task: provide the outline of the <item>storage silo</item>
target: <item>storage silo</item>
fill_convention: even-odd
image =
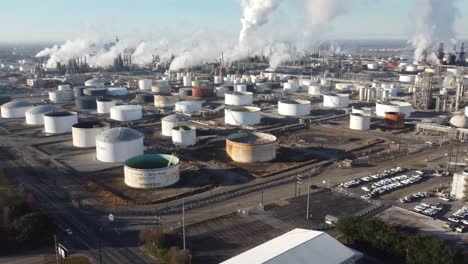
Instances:
[[[111,99],[105,98],[100,98],[96,100],[97,109],[97,113],[102,114],[106,114],[110,113],[110,109],[114,106],[116,106],[116,101]]]
[[[403,83],[407,83],[414,84],[416,80],[416,75],[412,75],[400,74],[399,77],[399,81]]]
[[[187,97],[192,96],[192,88],[180,88],[179,91],[179,96],[183,97]]]
[[[57,87],[59,91],[66,90],[71,90],[71,89],[70,85],[66,84],[62,85],[58,85],[58,87]]]
[[[96,136],[96,157],[99,161],[106,162],[124,162],[129,159],[143,154],[144,150],[143,135],[137,131],[129,128],[116,127],[118,128],[109,129],[102,132]]]
[[[108,88],[85,88],[83,91],[84,95],[91,96],[105,96],[107,93]]]
[[[166,94],[171,93],[172,89],[170,86],[166,85],[153,85],[151,89],[151,90],[153,93],[162,94]]]
[[[308,94],[314,96],[320,96],[322,93],[322,86],[317,84],[313,84],[315,85],[310,85],[308,88]]]
[[[1,113],[2,118],[21,118],[25,117],[25,114],[27,110],[33,107],[33,104],[30,102],[22,100],[14,100],[12,101],[4,104],[0,107]]]
[[[356,113],[351,113],[350,116],[350,129],[355,130],[366,130],[370,129],[370,116]]]
[[[172,129],[177,126],[189,126],[191,118],[189,116],[182,114],[173,114],[175,115],[170,115],[165,117],[161,119],[162,133],[163,136],[172,137]]]
[[[181,101],[175,103],[175,110],[176,112],[189,113],[195,113],[201,111],[202,107],[202,101]]]
[[[95,121],[89,122],[77,123],[72,126],[72,130],[73,146],[81,148],[88,148],[96,146],[96,137],[102,132],[110,128],[108,124],[103,122]]]
[[[196,128],[192,126],[177,126],[172,129],[172,141],[174,145],[183,147],[192,146],[196,144]]]
[[[311,108],[311,102],[306,100],[294,99],[283,99],[285,100],[280,100],[278,103],[278,112],[280,115],[287,116],[297,117],[298,116],[306,116],[310,114]]]
[[[323,107],[332,108],[343,108],[348,107],[349,103],[349,94],[327,94],[323,95]]]
[[[39,105],[28,109],[25,114],[26,120],[26,124],[31,125],[43,125],[44,123],[44,114],[54,112],[61,112],[65,110],[57,106],[52,105],[48,104],[50,105]]]
[[[123,87],[110,87],[108,88],[107,89],[107,95],[110,96],[123,96],[128,94],[128,92],[127,88]]]
[[[287,82],[283,84],[283,91],[286,93],[293,93],[297,92],[297,90],[298,88],[296,83],[293,83]]]
[[[73,112],[62,111],[60,112],[53,112],[44,114],[44,132],[48,134],[59,134],[68,133],[72,131],[72,126],[77,123],[78,123],[78,119],[77,114]]]
[[[176,156],[164,154],[145,154],[147,155],[142,155],[131,158],[125,161],[124,166],[124,170],[125,184],[130,187],[143,189],[167,187],[178,182],[180,178],[180,171],[179,164],[180,160]]]
[[[410,117],[413,110],[412,106],[410,103],[401,101],[378,101],[376,104],[376,115],[380,117],[385,117],[385,113],[388,112],[404,113],[405,117]]]
[[[192,95],[193,97],[204,98],[213,97],[214,95],[214,90],[213,88],[205,87],[192,87]]]
[[[247,163],[268,162],[274,160],[276,157],[276,151],[278,146],[277,139],[274,135],[264,133],[254,132],[242,132],[234,134],[227,137],[226,142],[226,151],[228,155],[233,161],[243,163]]]
[[[238,84],[234,85],[234,91],[239,92],[246,92],[247,90],[247,85],[243,84]]]
[[[77,87],[73,87],[73,89],[74,97],[77,98],[85,95],[84,94],[83,92],[86,87],[82,86],[75,86]]]
[[[56,103],[60,103],[68,101],[73,101],[74,99],[74,94],[73,90],[57,90],[53,91],[50,91],[49,94],[49,100],[52,102]]]
[[[237,126],[247,126],[259,124],[261,119],[261,109],[257,107],[245,106],[237,106],[233,107],[225,108],[225,123],[230,125]]]
[[[90,110],[97,109],[97,102],[96,104],[97,97],[91,96],[83,96],[75,99],[75,105],[77,109],[82,110]]]
[[[104,80],[99,79],[95,78],[93,79],[92,79],[85,81],[85,86],[88,87],[105,87],[106,81]]]
[[[225,96],[226,91],[229,91],[228,87],[224,86],[219,86],[215,88],[216,90],[216,97],[220,98],[224,98]]]
[[[152,80],[150,79],[141,79],[143,80],[139,80],[138,85],[139,85],[139,89],[141,90],[150,91],[152,88]]]
[[[135,100],[142,103],[154,103],[154,95],[149,93],[144,93],[142,94],[136,94]]]
[[[223,84],[223,77],[221,76],[214,76],[214,84],[218,85]]]
[[[119,106],[114,106],[110,108],[110,117],[111,119],[124,122],[138,120],[142,119],[143,114],[142,113],[142,106],[140,105],[117,105]]]
[[[228,105],[236,106],[249,105],[253,104],[253,93],[251,92],[234,92],[229,91],[225,92],[225,104]]]
[[[160,108],[174,108],[175,105],[179,100],[178,96],[175,96],[171,94],[155,94],[154,97],[154,106]]]
[[[184,76],[183,79],[183,86],[187,87],[191,87],[191,85],[192,81],[191,76]]]

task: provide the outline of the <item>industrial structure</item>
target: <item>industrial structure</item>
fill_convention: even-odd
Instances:
[[[136,156],[125,161],[124,166],[124,172],[125,184],[133,188],[157,188],[166,187],[174,184],[179,181],[179,158],[172,155],[162,154],[145,154],[147,155]]]

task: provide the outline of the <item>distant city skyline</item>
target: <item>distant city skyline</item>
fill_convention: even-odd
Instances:
[[[236,38],[241,27],[240,20],[242,13],[239,0],[136,0],[132,1],[108,0],[93,1],[89,0],[75,1],[51,0],[36,1],[32,0],[24,0],[20,3],[13,1],[2,3],[2,18],[4,26],[0,27],[0,43],[10,43],[14,42],[25,43],[58,43],[84,35],[90,28],[94,32],[110,37],[115,35],[131,37],[142,39],[153,39],[168,34],[181,37],[192,32],[201,30],[206,31],[221,32],[232,38]],[[385,40],[398,39],[405,40],[411,37],[415,29],[415,20],[416,0],[395,0],[387,1],[364,1],[351,7],[345,14],[336,18],[328,29],[323,34],[322,39],[342,39],[357,40],[364,39]],[[276,23],[286,24],[283,30],[288,30],[288,26],[301,27],[301,13],[296,0],[284,0],[272,19],[271,24]],[[464,39],[468,37],[468,19],[460,13],[455,27],[459,39]],[[458,1],[459,10],[468,10],[468,1]]]

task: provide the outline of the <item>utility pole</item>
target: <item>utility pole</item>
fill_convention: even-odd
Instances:
[[[57,241],[55,233],[54,236],[54,244],[55,250],[56,260],[56,264],[60,263],[59,262],[58,254],[57,245]]]
[[[182,200],[182,219],[183,235],[183,248],[184,252],[186,250],[186,246],[185,231],[185,212],[184,197]]]
[[[264,208],[264,189],[262,186],[261,193],[261,207]]]
[[[307,201],[306,216],[306,220],[310,219],[309,218],[309,212],[310,196],[310,172],[308,176],[307,193]]]

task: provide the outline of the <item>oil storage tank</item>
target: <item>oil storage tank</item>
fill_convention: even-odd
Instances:
[[[128,94],[128,92],[127,88],[123,87],[110,87],[108,88],[107,89],[107,95],[110,96],[123,96]]]
[[[110,118],[114,120],[126,122],[127,121],[132,121],[142,119],[143,114],[142,113],[142,106],[140,105],[120,105],[118,106],[114,106],[110,108]]]
[[[96,100],[97,109],[97,113],[102,114],[106,114],[110,113],[110,109],[114,106],[116,106],[116,101],[111,99],[105,98],[100,98]]]
[[[44,114],[54,112],[61,112],[65,110],[61,108],[60,107],[48,104],[49,105],[39,105],[28,109],[25,114],[26,120],[26,124],[31,125],[43,125],[44,123]]]
[[[99,79],[95,78],[91,79],[90,79],[86,81],[85,82],[85,86],[88,87],[105,87],[106,81],[104,80]]]
[[[151,89],[151,90],[153,93],[162,94],[166,94],[171,93],[172,89],[170,86],[166,85],[153,85]]]
[[[202,107],[202,101],[181,101],[176,103],[175,104],[175,110],[176,112],[189,113],[195,113],[201,111]]]
[[[21,118],[25,117],[26,111],[29,109],[33,107],[33,105],[31,102],[22,100],[15,100],[4,104],[0,107],[1,113],[2,118]]]
[[[247,106],[236,106],[232,107],[225,108],[225,123],[230,125],[237,126],[249,126],[259,124],[261,119],[261,109],[257,107]]]
[[[318,84],[313,84],[308,87],[308,94],[314,96],[320,96],[322,93],[322,86]]]
[[[193,97],[204,98],[213,97],[214,95],[214,90],[213,88],[205,87],[192,87],[192,95]]]
[[[385,113],[388,112],[392,112],[403,113],[406,117],[410,117],[413,110],[412,106],[410,103],[402,101],[378,101],[376,104],[376,115],[380,117],[385,117]]]
[[[396,129],[400,128],[404,128],[405,115],[404,113],[394,112],[386,112],[384,118],[384,125],[389,128]]]
[[[239,133],[233,134],[227,137],[226,142],[226,151],[228,155],[233,161],[243,163],[269,162],[276,158],[276,152],[278,145],[276,137],[270,134],[255,132],[241,132]]]
[[[73,91],[74,95],[75,98],[79,97],[84,96],[84,93],[83,92],[86,87],[82,86],[75,86],[77,87],[73,87]]]
[[[82,110],[90,110],[97,109],[97,101],[96,103],[97,97],[91,96],[83,96],[75,99],[75,105],[77,109]]]
[[[174,108],[175,105],[179,100],[178,96],[175,96],[171,94],[155,94],[154,97],[154,106],[160,108]]]
[[[108,88],[85,88],[83,91],[84,95],[91,96],[105,96],[107,93]]]
[[[116,127],[102,132],[96,136],[96,157],[99,161],[106,162],[124,162],[129,159],[136,156],[142,155],[144,152],[143,135],[137,131],[129,128]]]
[[[139,85],[139,89],[142,90],[146,91],[150,91],[152,87],[152,80],[150,79],[141,79],[143,80],[139,80],[138,85]]]
[[[164,154],[145,154],[147,155],[142,155],[131,158],[125,161],[124,166],[124,171],[125,183],[128,187],[146,189],[149,188],[159,188],[172,185],[178,182],[180,177],[179,160],[176,156]]]
[[[371,116],[358,113],[351,113],[350,116],[350,129],[355,130],[366,130],[370,129],[370,117]]]
[[[54,91],[50,91],[49,94],[49,99],[50,101],[55,103],[59,103],[67,101],[73,101],[74,99],[74,94],[73,90],[58,90]]]
[[[294,99],[283,99],[285,100],[280,100],[278,103],[278,112],[280,115],[287,116],[306,116],[310,114],[311,108],[311,102],[306,100]]]
[[[174,127],[179,126],[189,126],[190,120],[192,119],[188,116],[183,114],[173,114],[175,115],[170,115],[165,117],[161,119],[162,133],[163,136],[172,137],[172,131]]]
[[[53,112],[44,114],[44,132],[48,134],[59,134],[68,133],[72,131],[72,126],[77,123],[78,123],[78,119],[77,114],[73,112],[62,111],[60,112]]]
[[[196,144],[196,128],[193,126],[177,126],[172,129],[172,141],[174,145],[183,147],[192,146]]]
[[[349,94],[336,94],[330,93],[332,94],[327,94],[323,95],[323,107],[332,108],[343,108],[348,107],[349,103]]]
[[[227,105],[238,106],[249,105],[253,104],[253,93],[251,92],[238,92],[226,91],[225,94],[225,104]]]
[[[96,136],[105,130],[109,129],[109,125],[103,122],[95,121],[89,122],[77,123],[72,126],[72,130],[73,146],[81,148],[88,148],[96,146]]]

